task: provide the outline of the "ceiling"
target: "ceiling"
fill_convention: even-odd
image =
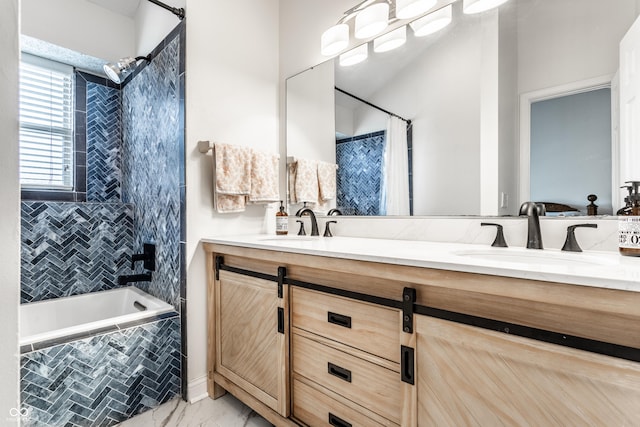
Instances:
[[[133,19],[141,1],[142,0],[86,0],[92,3],[116,13],[132,18]]]

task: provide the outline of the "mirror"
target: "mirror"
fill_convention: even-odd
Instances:
[[[407,43],[394,51],[375,53],[370,45],[368,60],[349,67],[340,67],[337,57],[287,79],[287,156],[293,158],[311,158],[339,164],[338,181],[347,172],[336,155],[336,140],[353,139],[368,140],[367,136],[386,129],[387,114],[347,95],[343,91],[411,121],[410,169],[414,215],[516,215],[520,202],[532,197],[539,201],[565,204],[586,215],[587,195],[598,194],[599,214],[610,214],[619,208],[618,181],[610,178],[606,184],[578,186],[588,180],[579,174],[590,170],[582,163],[589,154],[567,157],[574,173],[564,178],[553,178],[544,160],[554,155],[555,139],[547,139],[546,155],[536,154],[536,139],[531,137],[531,105],[537,102],[607,88],[612,99],[616,98],[615,78],[619,65],[618,44],[640,11],[638,0],[511,0],[496,9],[476,15],[462,14],[462,1],[440,0],[433,10],[452,3],[453,17],[451,24],[435,34],[419,38],[407,27]],[[617,126],[616,108],[611,108],[610,139],[604,134],[605,155],[615,149]],[[358,146],[347,157],[347,164],[372,165],[377,161],[355,162],[359,150],[366,151],[368,147]],[[596,167],[616,165],[617,159],[610,156],[595,161]],[[337,208],[349,208],[341,205],[339,183]],[[362,187],[359,183],[347,182],[350,187]],[[292,205],[289,210],[294,213],[300,205]],[[539,175],[545,179],[532,182]]]

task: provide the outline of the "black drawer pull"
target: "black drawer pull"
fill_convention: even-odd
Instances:
[[[328,322],[343,327],[347,328],[351,328],[351,317],[331,312],[328,312]]]
[[[282,307],[278,307],[277,312],[277,327],[278,333],[284,334],[284,310]]]
[[[338,427],[352,427],[352,424],[342,419],[331,413],[329,413],[328,416],[328,421],[331,426]]]
[[[341,367],[328,362],[328,373],[341,379],[342,380],[350,383],[351,381],[351,371]]]

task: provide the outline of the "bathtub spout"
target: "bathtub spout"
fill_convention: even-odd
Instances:
[[[124,275],[118,276],[118,282],[119,286],[123,286],[128,283],[139,282],[150,282],[152,279],[152,275],[149,271],[148,273],[129,275]]]

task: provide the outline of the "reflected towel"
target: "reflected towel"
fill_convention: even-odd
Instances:
[[[265,203],[276,202],[280,200],[279,193],[279,155],[253,150],[251,166],[251,188],[249,197],[249,201],[253,203]]]
[[[319,196],[318,177],[318,168],[317,161],[313,160],[298,159],[296,168],[295,179],[295,195],[297,203],[301,203],[305,202],[313,204],[318,203]]]
[[[320,203],[325,202],[336,198],[336,173],[337,165],[327,162],[319,161],[317,166],[319,197]]]
[[[219,213],[240,212],[245,210],[246,202],[251,190],[251,176],[252,150],[249,148],[230,145],[226,144],[216,143],[214,149],[214,160],[215,164],[214,181],[214,202],[215,208]]]
[[[297,169],[297,162],[287,163],[288,188],[289,196],[289,203],[298,203],[295,188]]]

